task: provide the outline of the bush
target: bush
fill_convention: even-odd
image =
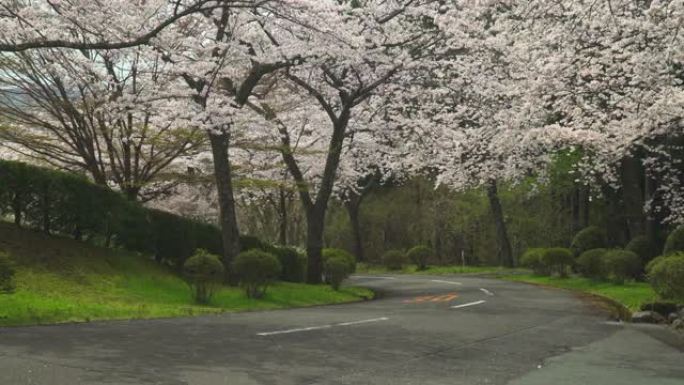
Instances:
[[[605,232],[601,228],[594,226],[590,226],[583,229],[576,234],[571,244],[571,248],[574,256],[579,256],[585,251],[600,248],[605,248],[607,245]]]
[[[679,302],[684,302],[684,252],[681,252],[654,259],[647,269],[648,278],[655,291],[663,298],[675,300]]]
[[[295,249],[291,247],[272,247],[271,251],[278,259],[282,267],[280,278],[281,280],[291,282],[303,282],[305,278],[306,262],[306,257]]]
[[[338,256],[334,256],[325,260],[324,264],[324,268],[325,280],[331,285],[334,290],[338,290],[343,280],[347,278],[351,273],[349,266],[348,260],[342,257]]]
[[[663,255],[668,255],[673,254],[679,252],[684,252],[684,226],[680,226],[673,231],[667,238],[663,251]]]
[[[593,249],[585,251],[578,257],[576,262],[579,272],[585,277],[593,279],[601,279],[606,277],[606,274],[603,263],[605,254],[609,251],[606,249],[600,248],[598,249]]]
[[[264,295],[269,284],[276,280],[282,271],[282,267],[279,261],[273,254],[257,249],[252,249],[241,253],[236,257],[232,265],[233,271],[236,275],[240,284],[244,288],[248,298],[260,298]]]
[[[603,257],[603,267],[604,265],[606,275],[616,284],[622,284],[626,279],[639,277],[638,276],[641,270],[641,262],[638,256],[633,252],[627,250],[616,249],[612,250],[608,250]]]
[[[521,266],[532,269],[534,274],[541,275],[549,275],[550,271],[542,259],[545,249],[541,248],[528,248],[525,252],[520,258],[520,262]]]
[[[407,262],[407,258],[404,252],[397,250],[389,250],[382,255],[382,262],[385,267],[390,270],[401,270]]]
[[[572,252],[566,248],[548,248],[542,253],[541,260],[544,266],[551,272],[555,272],[561,277],[567,277],[567,268],[572,265],[574,261],[573,259]]]
[[[15,269],[14,264],[6,254],[0,252],[0,293],[10,293],[14,292],[15,286],[14,278],[15,274]]]
[[[346,251],[342,249],[330,248],[324,248],[322,251],[322,261],[324,265],[327,259],[335,257],[339,257],[347,261],[350,275],[356,271],[356,260],[355,256]]]
[[[247,235],[241,235],[239,239],[240,239],[240,243],[241,251],[247,251],[255,249],[265,251],[269,251],[270,245],[262,240],[255,236]]]
[[[200,304],[205,304],[209,303],[215,291],[220,285],[225,269],[218,256],[210,254],[205,250],[198,249],[195,254],[186,260],[183,265],[184,275],[193,292],[193,297],[196,302]]]
[[[427,268],[427,264],[428,258],[434,256],[434,251],[430,248],[421,244],[410,249],[407,253],[407,258],[416,265],[418,270],[424,270]]]
[[[644,236],[637,236],[630,241],[625,248],[625,249],[630,251],[636,254],[644,264],[647,263],[654,258],[657,254],[655,251],[655,247],[648,237]]]

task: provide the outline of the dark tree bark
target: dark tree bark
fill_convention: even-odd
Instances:
[[[645,234],[644,197],[643,186],[644,174],[640,160],[635,156],[626,157],[622,160],[621,169],[622,194],[624,209],[624,217],[626,221],[629,232],[628,237],[630,239],[640,235]]]
[[[360,216],[360,207],[363,196],[355,193],[348,195],[345,205],[349,218],[353,237],[354,249],[354,253],[358,261],[365,261],[364,249],[361,231]]]
[[[282,186],[279,189],[279,200],[278,204],[279,218],[279,243],[283,245],[287,245],[288,223],[288,218],[286,193]]]
[[[501,204],[499,199],[496,181],[492,180],[487,184],[486,188],[492,214],[495,222],[497,238],[497,244],[500,262],[503,266],[510,267],[514,267],[514,261],[509,238]]]
[[[209,136],[211,144],[215,175],[219,204],[219,213],[223,246],[223,254],[222,259],[227,272],[227,276],[231,276],[229,272],[231,263],[236,255],[240,252],[239,231],[236,213],[230,162],[228,150],[230,139],[227,133],[218,134],[212,133]]]

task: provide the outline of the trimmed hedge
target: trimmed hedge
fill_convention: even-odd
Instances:
[[[643,236],[636,236],[626,245],[625,249],[635,253],[645,265],[647,263],[651,260],[657,255],[654,245],[648,237],[641,235]]]
[[[84,177],[25,164],[20,162],[0,160],[0,216],[13,216],[17,225],[40,229],[46,232],[71,236],[77,239],[90,239],[103,243],[107,246],[120,247],[147,254],[153,254],[158,262],[172,266],[179,270],[196,249],[204,249],[215,255],[223,255],[221,231],[217,226],[189,219],[163,211],[145,208],[138,203],[129,200],[119,193],[93,183]],[[242,250],[257,249],[272,251],[271,246],[255,237],[240,236]],[[288,270],[288,278],[296,275]]]
[[[639,276],[641,269],[641,262],[638,255],[628,250],[615,249],[607,251],[603,257],[603,266],[608,277],[616,284],[622,284],[628,279],[633,279]]]
[[[186,280],[193,291],[193,297],[195,301],[200,304],[208,304],[217,288],[219,287],[223,277],[225,269],[218,256],[213,255],[202,249],[198,249],[196,253],[185,261],[183,265],[183,269]]]
[[[684,303],[684,251],[666,256],[660,257],[653,260],[647,267],[648,278],[655,291],[661,296],[666,299],[672,299]]]
[[[294,247],[279,247],[271,246],[269,251],[276,256],[282,266],[282,270],[280,276],[280,280],[291,282],[304,282],[307,264],[306,256],[299,252]]]
[[[608,250],[601,248],[584,251],[577,259],[576,262],[579,272],[585,277],[593,279],[602,279],[606,277],[606,273],[604,265],[604,257]]]
[[[548,248],[542,253],[541,260],[543,265],[547,267],[549,271],[557,273],[561,277],[567,277],[567,270],[574,262],[571,250],[566,248]]]
[[[520,262],[521,266],[532,269],[534,274],[541,275],[549,275],[550,273],[548,266],[544,263],[542,258],[545,251],[545,248],[528,248],[525,252],[520,258]]]
[[[350,267],[348,260],[340,256],[334,256],[325,260],[324,265],[324,269],[325,281],[329,283],[334,290],[338,290],[343,280],[347,278],[351,274]]]
[[[389,250],[382,255],[382,262],[385,267],[389,270],[401,270],[405,264],[407,264],[408,259],[403,251],[399,250]]]
[[[434,256],[434,251],[430,247],[422,245],[418,245],[410,249],[407,253],[407,257],[417,266],[417,270],[423,270],[427,269],[427,262],[429,258]]]
[[[331,248],[324,248],[322,251],[322,261],[325,265],[325,261],[331,258],[339,257],[343,259],[347,262],[350,274],[356,272],[356,260],[355,256],[345,250],[341,249]]]
[[[232,266],[232,270],[236,275],[248,298],[259,298],[263,297],[269,284],[278,278],[281,273],[282,267],[279,261],[273,254],[257,249],[253,249],[240,253],[234,260]]]
[[[585,251],[600,248],[605,248],[607,245],[605,230],[595,226],[589,226],[579,231],[575,236],[571,244],[571,249],[574,255],[575,256],[579,256]]]
[[[668,255],[673,254],[679,252],[684,252],[684,226],[680,226],[670,233],[666,241],[663,252],[663,255]]]

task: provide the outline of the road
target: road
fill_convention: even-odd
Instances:
[[[282,385],[353,384],[462,384],[561,385],[565,384],[630,385],[684,385],[684,356],[682,339],[663,328],[609,323],[603,311],[567,292],[496,280],[469,277],[354,276],[351,282],[373,288],[380,293],[380,299],[353,304],[175,319],[101,322],[94,323],[0,329],[0,385],[154,384],[229,385],[276,384]]]

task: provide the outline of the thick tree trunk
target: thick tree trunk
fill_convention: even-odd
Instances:
[[[278,207],[280,224],[279,222],[279,243],[283,245],[287,245],[288,221],[287,205],[285,193],[283,187],[279,187],[279,203]]]
[[[221,228],[223,248],[223,262],[225,266],[228,278],[230,275],[230,265],[236,255],[240,252],[239,233],[236,214],[230,163],[228,150],[229,146],[229,136],[225,133],[219,135],[211,133],[209,136],[211,144],[219,204],[219,219]]]
[[[629,232],[629,239],[634,237],[645,233],[644,199],[643,184],[643,169],[638,158],[634,157],[626,157],[622,160],[621,169],[622,191],[623,195],[624,213]]]
[[[503,266],[510,267],[514,267],[514,262],[510,242],[508,235],[502,208],[498,195],[497,186],[496,181],[491,181],[486,188],[491,210],[495,222],[497,237],[497,243],[500,261]]]
[[[322,255],[325,214],[325,208],[313,207],[307,210],[307,238],[306,245],[308,261],[307,278],[307,282],[311,284],[317,284],[322,282]]]
[[[345,203],[350,222],[350,224],[352,229],[354,253],[358,261],[365,261],[365,259],[359,214],[361,202],[361,197],[355,194]]]

